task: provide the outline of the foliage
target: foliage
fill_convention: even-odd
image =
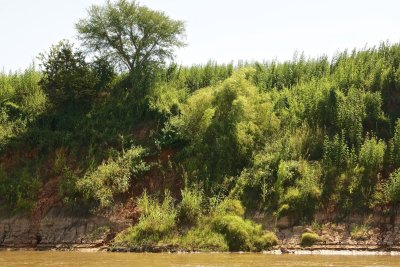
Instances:
[[[182,104],[187,97],[187,91],[183,88],[178,88],[172,84],[165,83],[161,83],[153,87],[150,91],[148,96],[149,100],[149,108],[155,111],[163,116],[167,118],[171,116],[178,115]]]
[[[385,193],[388,197],[391,202],[394,203],[400,202],[400,169],[396,169],[392,174],[391,172],[390,177],[388,181],[385,186]]]
[[[390,146],[390,159],[392,164],[397,167],[400,166],[400,119],[397,119],[395,124],[393,138],[391,139]]]
[[[171,123],[177,127],[180,137],[187,140],[191,143],[186,150],[186,169],[190,172],[196,171],[199,178],[210,181],[205,185],[208,189],[211,185],[216,185],[218,181],[222,181],[225,176],[238,174],[238,172],[248,160],[253,150],[261,147],[263,143],[279,126],[279,122],[272,110],[272,106],[267,95],[259,94],[257,89],[245,77],[251,74],[251,70],[241,70],[215,88],[209,87],[195,92],[182,107],[181,116],[172,118]]]
[[[117,194],[122,193],[127,191],[131,182],[132,176],[136,176],[142,172],[148,169],[147,165],[142,161],[142,157],[145,151],[142,147],[132,147],[121,155],[116,159],[110,159],[106,162],[104,162],[94,170],[86,173],[84,177],[76,182],[77,191],[81,192],[86,200],[96,200],[101,208],[108,207],[113,203],[113,197]]]
[[[212,229],[215,231],[224,235],[227,241],[230,251],[258,251],[269,248],[276,243],[276,237],[270,234],[264,236],[260,226],[248,220],[244,220],[244,219],[236,215],[223,215],[217,217],[213,219],[212,224]]]
[[[361,165],[369,171],[375,173],[381,169],[383,165],[386,147],[385,141],[381,140],[377,140],[377,138],[373,136],[369,137],[367,136],[364,141],[360,149],[359,156],[359,161]]]
[[[366,240],[369,238],[370,234],[369,232],[370,228],[368,225],[369,224],[362,224],[358,225],[354,225],[351,230],[350,234],[352,239],[359,241],[362,240]]]
[[[191,251],[195,250],[196,251],[219,251],[221,252],[228,251],[228,246],[224,236],[222,234],[214,232],[209,228],[205,228],[196,228],[187,232],[187,234],[182,237],[181,246],[183,249]]]
[[[6,204],[6,209],[14,213],[21,212],[27,212],[31,211],[35,206],[35,201],[36,199],[42,184],[38,176],[37,172],[33,173],[30,172],[30,166],[26,164],[26,166],[15,172],[10,175],[5,172],[1,167],[0,170],[0,204],[2,203]]]
[[[178,207],[178,218],[180,223],[185,225],[194,225],[198,222],[201,217],[202,213],[203,198],[203,194],[201,191],[194,189],[190,189],[186,188],[181,191],[182,199]]]
[[[304,246],[309,247],[313,245],[317,242],[320,241],[320,237],[317,234],[313,233],[303,233],[301,236],[301,245]]]
[[[92,5],[88,11],[88,17],[79,21],[76,25],[80,39],[84,45],[93,52],[98,52],[109,57],[122,66],[128,68],[131,73],[135,75],[134,79],[143,78],[148,69],[163,64],[165,60],[173,57],[174,48],[184,46],[181,38],[185,31],[184,24],[182,21],[174,20],[170,18],[162,12],[152,10],[144,6],[139,5],[136,1],[121,0],[113,1],[108,0],[105,5],[101,6],[97,5]]]
[[[255,239],[255,246],[257,250],[268,250],[277,245],[278,243],[278,239],[274,232],[266,232],[261,236]]]
[[[301,54],[288,61],[238,64],[221,64],[211,61],[204,65],[185,66],[165,65],[175,48],[182,45],[183,23],[169,18],[161,12],[151,10],[134,2],[119,0],[90,8],[89,17],[76,24],[86,49],[99,51],[86,60],[83,50],[65,41],[54,46],[42,56],[42,73],[32,67],[23,72],[0,74],[0,204],[11,210],[28,210],[35,206],[42,185],[53,179],[60,179],[59,193],[65,201],[88,204],[96,210],[109,207],[117,201],[124,201],[138,193],[134,185],[169,187],[185,184],[180,202],[170,201],[165,207],[154,197],[141,197],[138,205],[143,208],[141,222],[130,230],[132,244],[157,244],[170,243],[207,250],[213,247],[253,250],[264,249],[262,238],[264,232],[242,218],[245,213],[264,212],[278,217],[289,216],[296,224],[310,221],[318,209],[335,210],[342,217],[357,211],[370,212],[389,202],[391,210],[398,202],[398,169],[400,165],[400,44],[383,43],[376,47],[340,52],[331,60],[326,57],[307,59]],[[139,181],[148,166],[143,163],[143,150],[150,151],[146,161],[157,162],[162,175],[146,175],[146,179]],[[230,230],[239,240],[228,242],[226,234]],[[154,46],[156,36],[169,41]],[[67,147],[65,156],[57,153]],[[172,186],[165,178],[174,178]],[[125,150],[134,144],[141,146]],[[176,194],[183,188],[173,189]],[[105,28],[98,27],[102,22]]]
[[[52,103],[54,108],[64,108],[68,110],[68,106],[70,106],[82,108],[90,104],[96,94],[95,86],[97,81],[94,73],[91,69],[88,63],[86,63],[85,58],[82,52],[74,48],[73,44],[65,40],[51,47],[49,51],[40,55],[41,65],[43,69],[43,76],[40,83],[47,96]]]
[[[243,217],[245,212],[244,208],[242,204],[239,200],[230,198],[224,198],[215,208],[214,213],[220,215],[235,215],[241,217]]]
[[[345,169],[352,164],[353,157],[352,152],[347,144],[343,135],[336,134],[332,139],[326,137],[324,141],[324,153],[323,157],[325,164],[329,166],[333,166],[339,169]]]
[[[34,65],[22,72],[18,72],[8,74],[0,73],[0,152],[11,139],[24,133],[38,117],[45,112],[47,104],[47,99],[45,94],[42,89],[38,84],[41,78],[41,74],[35,70]]]
[[[155,198],[144,192],[137,202],[141,215],[138,223],[134,226],[119,234],[114,241],[115,245],[135,246],[176,245],[179,249],[201,251],[259,251],[268,249],[277,244],[278,240],[274,233],[262,231],[261,226],[243,218],[241,215],[235,215],[236,211],[224,210],[225,207],[232,206],[227,203],[239,206],[240,202],[229,200],[225,201],[220,201],[216,208],[207,211],[204,207],[200,212],[204,215],[199,218],[195,218],[200,222],[196,225],[192,224],[185,227],[178,227],[177,222],[181,223],[179,216],[180,211],[187,201],[183,198],[181,203],[174,205],[173,201],[168,192],[165,195],[162,204]],[[188,189],[184,189],[184,196],[198,194],[200,193]]]
[[[164,238],[169,237],[174,234],[176,227],[176,218],[177,214],[171,197],[167,191],[162,203],[160,203],[155,199],[144,192],[141,197],[137,199],[138,206],[141,211],[141,215],[138,222],[139,223],[116,236],[115,243],[127,244],[133,246],[142,246],[155,245]]]
[[[312,165],[305,162],[297,162],[293,171],[288,170],[281,172],[283,173],[278,172],[277,189],[279,193],[279,203],[280,207],[279,211],[279,215],[291,214],[298,218],[302,218],[311,219],[318,207],[321,194],[321,189],[319,184],[319,180],[321,175],[321,171],[318,165]],[[280,170],[286,166],[280,166]]]

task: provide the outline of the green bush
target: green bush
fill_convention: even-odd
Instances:
[[[265,233],[261,236],[256,237],[254,241],[254,245],[257,251],[272,249],[270,248],[278,244],[278,239],[274,232],[268,232],[266,233]]]
[[[6,74],[0,72],[0,151],[4,149],[5,145],[13,138],[18,137],[26,132],[34,121],[45,112],[47,105],[47,99],[45,93],[39,85],[41,74],[36,71],[34,67],[30,67],[23,72],[19,72]]]
[[[216,217],[212,221],[212,229],[216,232],[224,235],[228,245],[230,251],[258,251],[264,249],[270,248],[274,243],[275,245],[275,240],[271,234],[264,235],[261,226],[235,215],[225,215]]]
[[[7,210],[13,212],[30,212],[35,206],[36,202],[42,183],[37,173],[31,173],[32,167],[28,165],[10,174],[6,173],[0,166],[0,206],[4,203]]]
[[[385,190],[384,188],[385,193],[388,197],[390,202],[395,203],[396,203],[400,202],[400,169],[398,169],[389,175],[391,176],[385,186]]]
[[[89,171],[85,176],[77,181],[76,186],[78,191],[81,192],[86,200],[96,200],[101,208],[108,207],[112,204],[114,195],[121,193],[126,192],[130,186],[131,178],[139,173],[148,169],[148,167],[142,160],[145,150],[140,147],[133,147],[128,150],[123,152],[117,159],[110,159],[106,162],[104,162],[93,171]]]
[[[176,221],[177,213],[173,204],[173,200],[167,192],[162,203],[161,203],[149,196],[144,192],[142,196],[137,200],[138,207],[141,211],[141,215],[138,223],[118,235],[115,239],[115,244],[122,244],[132,246],[146,246],[155,245],[164,239],[172,237],[176,231]]]
[[[369,174],[372,175],[381,169],[383,165],[386,147],[385,141],[380,140],[373,136],[367,136],[364,141],[361,147],[359,154],[359,162],[364,168],[370,172]]]
[[[183,236],[180,244],[181,248],[186,250],[205,251],[218,251],[222,252],[224,251],[228,251],[228,245],[223,234],[217,233],[213,231],[210,228],[202,226],[204,227],[193,229],[189,231]]]
[[[282,162],[278,171],[278,179],[276,183],[276,189],[278,193],[279,201],[279,216],[290,215],[298,220],[301,218],[310,220],[317,209],[318,208],[321,195],[320,181],[321,173],[321,167],[317,164],[311,164],[306,161],[300,161],[296,162],[292,162],[289,164]]]
[[[203,195],[201,191],[194,189],[190,189],[186,188],[181,191],[182,199],[178,207],[178,219],[181,224],[190,225],[196,225],[200,218],[202,213]]]
[[[362,224],[360,225],[354,225],[351,230],[350,234],[352,239],[360,241],[361,240],[365,240],[369,238],[370,236],[369,232],[370,228],[367,224]]]
[[[227,215],[215,218],[212,224],[213,230],[224,235],[229,247],[229,251],[246,251],[254,249],[251,238],[253,237],[254,225],[249,221],[244,221],[241,217],[233,215]]]
[[[324,141],[324,152],[323,159],[325,164],[329,166],[333,166],[339,169],[344,169],[351,164],[352,158],[350,149],[346,142],[345,138],[341,135],[336,134],[332,139],[326,137]]]
[[[150,109],[155,111],[162,116],[166,118],[176,115],[180,112],[180,107],[186,99],[188,94],[186,90],[181,88],[176,88],[175,84],[164,83],[162,84],[158,84],[150,89],[149,95],[148,93],[149,107]]]
[[[241,202],[238,200],[236,199],[226,198],[220,202],[216,207],[215,209],[215,213],[221,216],[222,215],[234,215],[242,217],[244,215],[245,211],[243,207]]]
[[[95,73],[93,72],[88,63],[86,63],[84,54],[73,46],[70,42],[63,40],[50,48],[49,52],[40,54],[41,63],[43,70],[43,76],[40,83],[53,105],[53,108],[68,111],[73,107],[74,109],[86,107],[91,104],[92,101],[96,94],[96,85],[97,81]]]
[[[391,162],[395,167],[399,167],[400,165],[400,119],[397,119],[395,124],[393,137],[390,141],[390,156]]]
[[[300,241],[301,246],[307,246],[305,247],[313,246],[315,243],[320,241],[320,236],[314,233],[303,233],[301,236],[301,243]]]
[[[363,122],[366,116],[366,108],[364,98],[365,93],[361,90],[354,88],[349,88],[347,95],[338,101],[337,116],[337,125],[352,146],[359,147],[362,141],[363,127]]]
[[[279,120],[273,111],[271,100],[266,94],[260,94],[258,90],[246,77],[252,74],[253,69],[243,69],[235,72],[232,76],[216,86],[202,89],[192,94],[182,106],[181,115],[170,120],[170,124],[176,127],[181,138],[189,142],[189,146],[184,150],[185,168],[189,173],[196,172],[198,177],[205,181],[206,193],[212,189],[217,190],[224,179],[228,176],[236,175],[250,158],[253,150],[263,147],[264,141],[274,133],[279,127]]]

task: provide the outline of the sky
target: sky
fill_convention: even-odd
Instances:
[[[304,52],[305,57],[333,56],[337,51],[357,49],[379,45],[380,41],[400,42],[400,0],[280,0],[140,0],[139,3],[152,9],[164,11],[171,18],[186,21],[186,46],[176,52],[176,62],[184,65],[201,64],[211,60],[221,63],[237,62],[239,60],[255,61],[286,60],[292,59],[294,54]],[[38,64],[37,55],[62,39],[68,39],[77,43],[74,25],[80,18],[86,18],[87,8],[93,4],[103,4],[106,0],[0,0],[0,71],[14,71],[26,69],[34,60]]]

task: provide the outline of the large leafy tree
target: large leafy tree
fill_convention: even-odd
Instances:
[[[174,49],[185,45],[182,39],[185,32],[184,22],[171,19],[162,12],[152,10],[144,6],[139,5],[136,1],[121,0],[113,1],[108,0],[104,6],[95,5],[91,6],[88,11],[88,17],[80,20],[76,25],[80,39],[83,43],[90,51],[106,55],[119,65],[128,69],[133,74],[142,73],[150,69],[155,66],[165,63],[166,59],[172,59],[174,55]]]

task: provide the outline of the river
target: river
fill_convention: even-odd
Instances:
[[[191,267],[197,266],[206,267],[238,267],[251,266],[255,267],[268,266],[291,266],[302,267],[325,266],[344,266],[357,267],[361,266],[400,267],[400,256],[339,256],[317,255],[275,255],[253,254],[149,254],[121,253],[91,252],[34,252],[30,251],[18,252],[3,252],[0,252],[0,267],[42,266],[49,267],[117,267],[121,266],[126,267],[156,266]]]

